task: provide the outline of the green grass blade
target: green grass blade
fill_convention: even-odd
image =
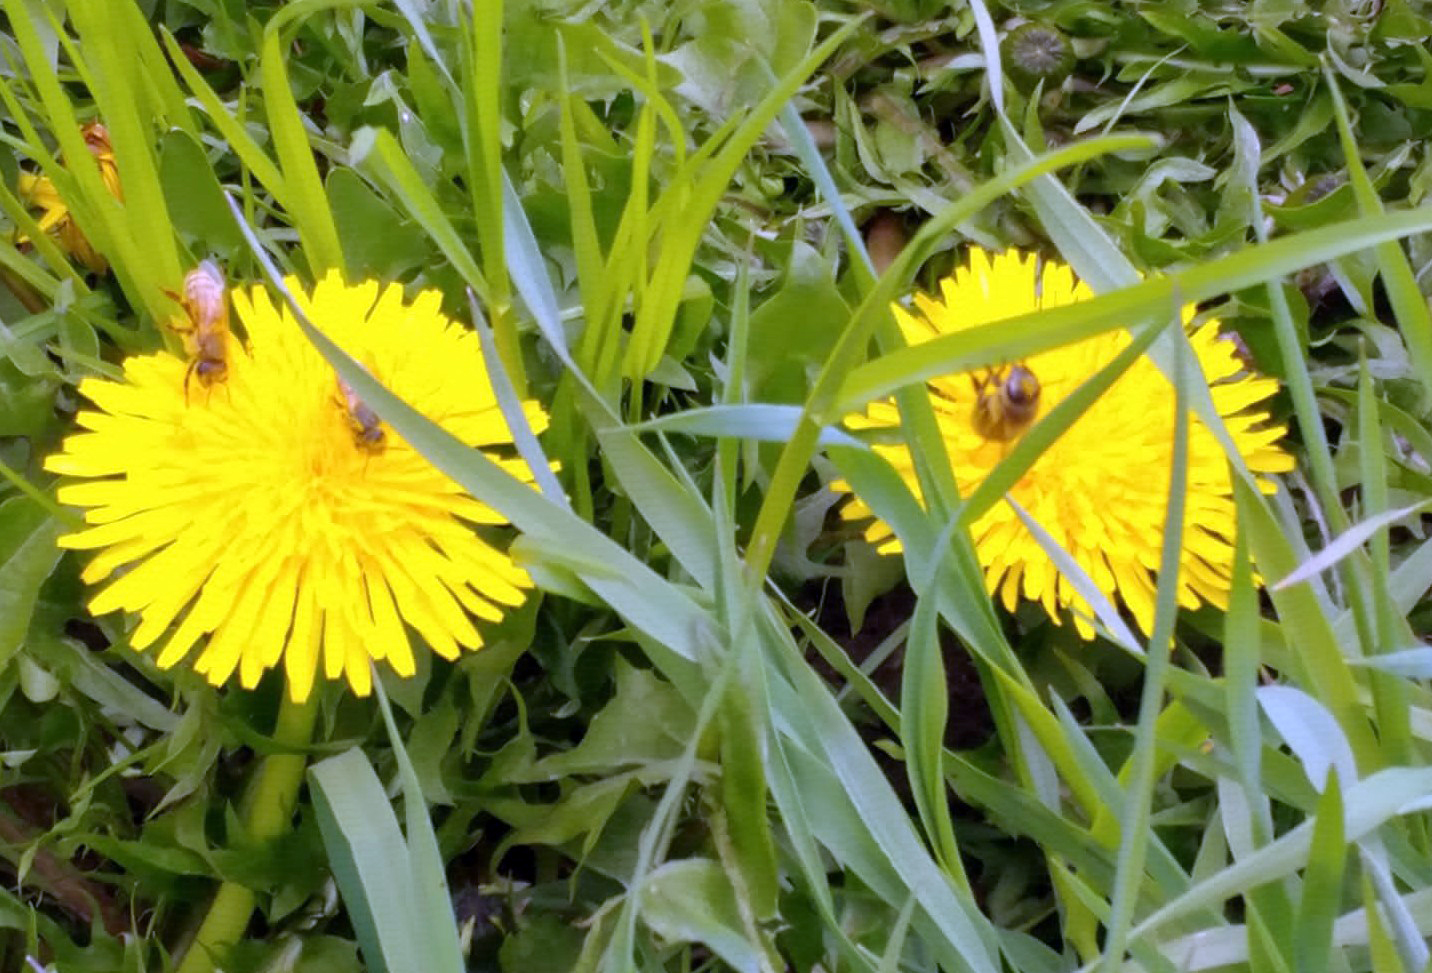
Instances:
[[[413,898],[410,908],[418,923],[413,930],[420,951],[409,960],[410,968],[433,973],[463,973],[465,967],[443,861],[417,774],[396,726],[387,697],[380,680],[374,679],[375,694],[396,763],[404,800],[407,861]]]
[[[1409,352],[1413,373],[1422,383],[1423,403],[1432,403],[1432,316],[1406,255],[1398,241],[1389,241],[1378,245],[1375,252],[1388,299]],[[1360,149],[1348,118],[1347,107],[1335,75],[1325,62],[1322,75],[1331,94],[1340,143],[1348,171],[1348,177],[1362,215],[1381,215],[1385,209],[1362,163]]]
[[[835,31],[774,86],[761,102],[746,112],[739,126],[692,182],[679,207],[667,206],[660,254],[631,334],[625,361],[625,375],[641,380],[657,366],[670,338],[689,267],[714,210],[734,174],[751,147],[812,72],[852,34],[861,21],[854,18]],[[666,192],[684,192],[679,182]]]
[[[1191,380],[1186,365],[1193,353],[1180,329],[1175,335],[1175,409],[1172,458],[1156,596],[1153,630],[1149,643],[1127,791],[1120,821],[1122,835],[1105,945],[1105,968],[1112,970],[1122,963],[1148,850],[1149,826],[1155,781],[1155,760],[1158,747],[1158,720],[1164,706],[1166,678],[1178,608],[1178,593],[1183,555],[1184,517],[1187,503],[1189,414],[1185,389]],[[1174,302],[1176,320],[1182,301]]]
[[[507,373],[489,328],[478,305],[476,294],[469,288],[468,295],[473,327],[478,334],[492,387],[519,454],[532,472],[536,483],[546,499],[560,506],[570,507],[560,485],[522,408],[520,396]]]
[[[291,212],[288,188],[278,167],[253,138],[240,120],[231,115],[221,99],[183,53],[177,42],[168,31],[161,29],[166,53],[188,88],[203,107],[209,119],[229,147],[283,208]]]
[[[96,251],[106,255],[132,302],[146,309],[158,320],[168,313],[169,303],[160,290],[168,282],[158,275],[158,266],[142,260],[140,246],[127,229],[125,212],[104,185],[98,166],[83,141],[79,120],[37,30],[37,26],[19,0],[4,0],[3,6],[10,19],[11,29],[52,133],[60,148],[65,167],[55,166],[46,170]],[[172,235],[165,227],[167,245],[173,247]],[[122,114],[131,114],[133,106],[120,106]],[[130,137],[128,151],[132,154],[137,140]],[[108,86],[95,95],[108,98]],[[46,160],[48,152],[36,155],[36,160]],[[15,120],[29,126],[22,114]]]
[[[1380,415],[1364,350],[1359,356],[1359,375],[1357,421],[1359,449],[1360,487],[1365,521],[1384,514],[1390,505],[1387,481],[1388,473]],[[1415,637],[1405,618],[1400,615],[1392,600],[1389,588],[1391,553],[1389,530],[1385,526],[1373,531],[1369,539],[1369,556],[1365,559],[1371,588],[1372,614],[1371,623],[1376,634],[1373,644],[1368,647],[1368,654],[1385,651],[1391,646],[1412,644]],[[1411,729],[1409,687],[1405,681],[1391,675],[1374,672],[1370,678],[1379,735],[1392,764],[1411,764],[1417,760]],[[1425,314],[1426,306],[1419,294],[1417,302]],[[1356,580],[1352,572],[1347,572],[1350,583]],[[1388,266],[1384,262],[1384,278],[1388,278]],[[1397,255],[1405,267],[1400,248]]]
[[[328,269],[344,269],[344,257],[337,230],[301,114],[290,88],[285,53],[284,30],[289,24],[320,10],[360,7],[370,4],[373,0],[299,0],[286,6],[265,25],[259,60],[266,114],[285,185],[288,190],[286,202],[289,217],[299,233],[309,268],[315,278]]]
[[[963,868],[951,818],[942,763],[943,741],[947,723],[949,698],[938,632],[938,614],[934,597],[918,597],[906,647],[901,686],[901,722],[906,771],[925,833],[943,870],[963,893],[971,895],[969,881]]]
[[[1303,685],[1309,687],[1334,715],[1357,756],[1359,767],[1365,772],[1381,765],[1382,758],[1356,691],[1359,681],[1348,665],[1342,645],[1338,641],[1315,593],[1304,584],[1269,593],[1290,644],[1299,645],[1299,652],[1288,661]],[[1246,529],[1256,565],[1263,577],[1282,577],[1290,574],[1297,563],[1286,535],[1264,503],[1243,482],[1235,480],[1234,492],[1239,508],[1239,523]]]
[[[123,8],[129,5],[94,0],[76,0],[69,5],[84,51],[93,58],[95,97],[110,133],[125,195],[124,220],[130,239],[143,242],[141,266],[127,266],[139,285],[161,289],[161,283],[176,284],[184,273],[159,179],[157,163],[153,149],[153,119],[141,119],[139,109],[144,103],[141,64],[127,48],[106,40],[127,33]]]
[[[376,973],[406,973],[421,950],[420,925],[411,910],[416,901],[405,842],[383,786],[362,751],[356,748],[314,764],[308,771],[314,804],[329,863],[335,875],[367,966]]]
[[[1231,897],[1245,894],[1249,888],[1284,878],[1306,867],[1311,852],[1314,822],[1306,821],[1265,848],[1196,885],[1137,924],[1130,932],[1130,940],[1153,935],[1171,921],[1211,908],[1218,908]],[[1346,841],[1356,842],[1415,806],[1432,788],[1432,768],[1393,768],[1375,773],[1344,790]]]
[[[1150,279],[1128,288],[1069,305],[1044,310],[947,335],[884,356],[855,370],[842,390],[839,405],[842,412],[852,411],[905,386],[941,375],[1023,358],[1038,352],[1154,318],[1165,312],[1174,300],[1195,303],[1271,280],[1299,269],[1370,247],[1376,243],[1432,229],[1432,213],[1422,210],[1356,219],[1302,232],[1212,260],[1165,277]]]
[[[887,901],[903,901],[904,894],[915,894],[921,905],[916,924],[947,964],[981,973],[993,973],[997,966],[991,929],[972,901],[954,893],[947,878],[922,847],[907,816],[864,745],[823,684],[797,656],[787,668],[793,684],[771,684],[771,699],[780,721],[789,725],[794,744],[784,750],[792,767],[795,789],[805,799],[806,814],[813,833],[840,859],[846,862]],[[765,625],[766,637],[778,642],[782,656],[798,652],[787,634]]]
[[[972,492],[961,509],[959,519],[962,524],[971,525],[1003,497],[1038,461],[1041,456],[1136,362],[1163,330],[1164,324],[1151,324],[1135,331],[1131,342],[1097,372],[1082,383],[1020,437],[1009,452]]]
[[[411,217],[420,225],[464,280],[486,304],[491,304],[491,289],[464,241],[414,167],[392,133],[384,129],[364,128],[355,134],[349,153],[355,166],[367,162],[370,169],[397,197]]]
[[[1304,877],[1302,896],[1296,920],[1293,947],[1296,973],[1320,973],[1330,967],[1334,923],[1341,905],[1343,876],[1347,855],[1343,831],[1343,812],[1341,786],[1335,770],[1327,778],[1314,822],[1310,857]]]

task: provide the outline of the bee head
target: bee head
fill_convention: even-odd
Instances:
[[[1032,403],[1038,399],[1040,392],[1040,383],[1032,371],[1023,365],[1014,365],[1004,380],[1004,394],[1012,403],[1019,404]]]

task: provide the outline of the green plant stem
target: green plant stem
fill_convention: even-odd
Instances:
[[[250,838],[257,842],[266,842],[282,834],[290,827],[293,810],[308,760],[306,753],[277,752],[265,757],[244,799],[241,816]],[[233,881],[224,881],[219,888],[204,920],[177,969],[177,973],[214,973],[215,961],[240,939],[255,908],[256,896],[252,889]],[[299,749],[306,747],[311,740],[318,707],[314,695],[304,702],[294,702],[285,695],[277,717],[273,738],[280,748]]]

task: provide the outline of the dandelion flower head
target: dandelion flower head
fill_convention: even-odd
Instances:
[[[53,235],[63,250],[70,254],[93,273],[103,273],[108,265],[105,257],[97,252],[76,223],[70,208],[49,176],[21,170],[18,179],[18,195],[27,205],[40,210],[37,224],[42,232]],[[113,149],[107,129],[100,122],[91,122],[81,129],[85,145],[97,162],[103,183],[111,195],[122,202],[123,194]],[[24,243],[26,239],[22,236],[15,242]]]
[[[1174,389],[1153,363],[1142,357],[1036,461],[1009,494],[1068,553],[1102,592],[1123,603],[1145,634],[1151,631],[1173,451]],[[908,344],[1093,297],[1065,264],[1012,252],[993,255],[975,247],[968,263],[942,282],[940,298],[917,294],[909,311],[897,305],[893,310]],[[1232,567],[1235,511],[1226,456],[1211,432],[1196,418],[1189,425],[1187,502],[1178,591],[1179,605],[1190,610],[1205,602],[1226,609]],[[988,591],[1012,611],[1022,598],[1039,603],[1058,624],[1070,612],[1081,637],[1093,638],[1092,611],[1007,503],[1002,500],[978,518],[970,530]],[[1279,388],[1276,380],[1248,373],[1232,343],[1219,335],[1217,321],[1189,329],[1188,337],[1210,386],[1212,400],[1249,469],[1258,475],[1290,471],[1294,461],[1278,444],[1286,429],[1270,423],[1265,403]],[[930,399],[962,495],[967,496],[1009,452],[1009,443],[987,438],[975,429],[977,386],[970,374],[952,374],[929,382]],[[1130,335],[1120,329],[1033,356],[1022,363],[1039,381],[1038,419],[1127,347]],[[853,428],[888,429],[899,425],[899,413],[892,402],[877,402],[849,422]],[[903,444],[874,446],[919,494],[913,461]],[[865,535],[882,552],[900,551],[899,541],[888,526],[876,520]],[[844,508],[846,518],[863,521],[873,513],[858,497]]]
[[[190,362],[166,351],[126,360],[121,381],[87,378],[78,389],[94,406],[77,414],[77,431],[47,461],[46,468],[75,480],[59,489],[60,501],[84,508],[87,527],[61,539],[62,546],[96,552],[82,574],[87,583],[108,582],[89,603],[95,615],[120,610],[140,616],[130,642],[137,650],[159,645],[157,663],[165,669],[193,655],[193,668],[217,687],[236,673],[246,688],[282,661],[291,699],[306,700],[317,677],[344,678],[359,696],[371,690],[371,659],[403,677],[415,673],[415,658],[405,622],[438,654],[450,659],[483,643],[473,619],[498,620],[532,585],[525,572],[473,530],[475,525],[503,525],[503,518],[435,468],[390,429],[382,429],[381,448],[355,422],[353,396],[304,336],[289,310],[258,287],[230,294],[247,342],[228,336],[226,380],[185,388]],[[476,336],[441,314],[439,293],[425,290],[408,304],[399,285],[349,284],[331,273],[307,293],[296,279],[286,281],[308,318],[389,389],[471,447],[510,446],[511,438],[495,400]],[[500,454],[491,458],[528,483],[531,471]],[[526,418],[539,430],[547,423],[538,405],[525,403]]]

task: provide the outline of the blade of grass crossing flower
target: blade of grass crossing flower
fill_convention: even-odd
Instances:
[[[1373,518],[1388,510],[1387,464],[1383,446],[1384,438],[1365,350],[1360,348],[1357,422],[1359,447],[1360,488],[1364,518]],[[1405,618],[1397,610],[1388,591],[1391,560],[1388,528],[1384,526],[1375,530],[1369,539],[1368,574],[1371,582],[1372,624],[1376,634],[1368,654],[1385,651],[1391,646],[1412,644],[1414,636]],[[1370,677],[1379,736],[1392,764],[1409,764],[1415,762],[1410,717],[1410,688],[1406,681],[1391,674],[1374,671]]]
[[[418,899],[408,862],[408,850],[383,786],[361,749],[355,748],[313,765],[309,770],[314,805],[329,864],[334,873],[367,967],[377,973],[405,973],[421,969],[412,962],[422,954],[422,930],[412,910]]]
[[[572,552],[581,559],[606,566],[610,574],[584,576],[582,580],[620,614],[680,658],[694,660],[705,654],[712,630],[709,616],[681,591],[591,525],[550,502],[500,468],[480,452],[469,447],[394,395],[308,321],[253,231],[242,219],[235,200],[227,200],[250,246],[276,291],[283,297],[307,337],[358,395],[430,462],[449,475],[475,497],[491,505],[520,530]]]
[[[523,411],[519,394],[510,379],[474,292],[469,288],[467,293],[473,326],[478,335],[493,390],[518,451],[532,472],[538,486],[549,501],[563,507],[569,507],[566,497]]]
[[[1185,514],[1187,499],[1189,417],[1187,387],[1191,380],[1187,365],[1194,354],[1180,328],[1174,334],[1174,376],[1175,406],[1172,461],[1164,521],[1164,533],[1155,598],[1154,624],[1148,650],[1133,752],[1129,759],[1130,774],[1121,819],[1121,841],[1105,945],[1105,969],[1114,970],[1122,964],[1147,856],[1157,753],[1159,717],[1164,707],[1166,676],[1177,614]],[[1172,318],[1178,320],[1183,302],[1175,295]]]
[[[1342,890],[1347,851],[1343,829],[1343,810],[1341,789],[1335,769],[1329,776],[1318,803],[1308,864],[1303,877],[1302,895],[1295,924],[1294,951],[1296,973],[1320,973],[1331,968],[1332,930],[1342,899]]]
[[[762,503],[747,552],[748,573],[752,582],[763,576],[818,440],[820,426],[860,407],[863,402],[847,407],[848,397],[843,390],[857,361],[863,356],[870,336],[880,323],[890,324],[890,304],[947,232],[1008,191],[1037,176],[1123,146],[1146,144],[1146,140],[1134,136],[1080,142],[1046,155],[988,181],[956,201],[924,225],[877,282],[858,307],[830,353],[806,401],[804,417],[796,435],[781,454]]]
[[[737,168],[783,106],[815,70],[854,32],[864,18],[853,18],[839,28],[779,81],[759,103],[747,112],[740,125],[690,185],[690,196],[679,210],[668,210],[664,224],[662,244],[647,294],[638,311],[625,358],[624,374],[633,379],[642,379],[654,369],[664,353],[671,334],[685,281],[697,248],[712,215]]]
[[[315,276],[329,268],[344,269],[343,254],[336,227],[301,114],[292,93],[286,67],[284,30],[292,23],[321,10],[364,6],[372,0],[298,0],[281,9],[265,26],[260,51],[259,64],[267,119],[288,194],[288,214],[300,236],[309,267]]]
[[[1006,501],[1041,548],[1054,562],[1058,570],[1069,582],[1094,611],[1096,619],[1113,641],[1132,654],[1144,655],[1138,639],[1124,621],[1112,602],[1068,551],[1040,524],[1011,497],[1005,497]]]
[[[1307,266],[1352,253],[1382,241],[1432,230],[1432,213],[1419,210],[1356,219],[1301,232],[1208,261],[1175,274],[1146,280],[1136,285],[1062,307],[1046,309],[1000,322],[930,339],[919,346],[888,354],[855,370],[842,390],[838,405],[843,413],[856,409],[901,387],[936,376],[997,363],[1000,355],[1022,357],[1164,314],[1175,295],[1186,303],[1195,303],[1272,280]],[[999,332],[1004,340],[995,341],[993,332]]]
[[[965,525],[972,524],[1013,487],[1053,443],[1059,439],[1138,359],[1166,326],[1155,322],[1136,330],[1132,341],[1108,363],[1061,401],[1018,439],[1009,453],[976,487],[961,509],[960,520]]]
[[[1375,247],[1379,271],[1400,332],[1407,346],[1413,373],[1422,382],[1422,401],[1432,400],[1432,314],[1417,282],[1416,277],[1400,244],[1393,240]],[[1347,107],[1335,75],[1325,60],[1323,67],[1324,80],[1331,94],[1339,138],[1348,171],[1348,179],[1362,215],[1378,215],[1384,212],[1382,203],[1362,163],[1360,149],[1349,122]]]
[[[419,780],[393,718],[390,705],[380,679],[375,678],[373,682],[378,703],[396,763],[404,800],[408,865],[411,885],[416,897],[411,905],[419,923],[418,933],[421,950],[412,965],[415,969],[437,973],[462,973],[465,968],[442,857]]]

